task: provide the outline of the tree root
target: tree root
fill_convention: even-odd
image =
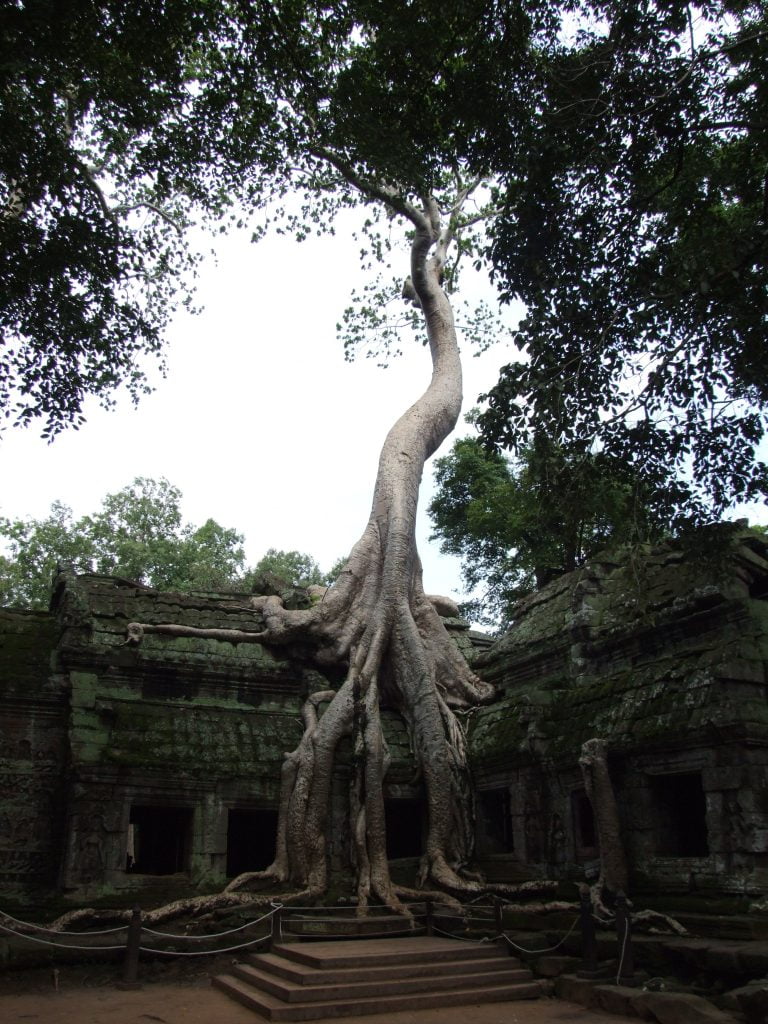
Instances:
[[[647,927],[647,931],[652,934],[674,934],[685,936],[690,934],[687,929],[674,918],[656,911],[648,909],[634,912],[631,919],[635,925],[639,923]]]

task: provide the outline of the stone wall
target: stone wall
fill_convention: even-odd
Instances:
[[[593,819],[577,762],[582,743],[596,736],[607,742],[635,892],[765,896],[768,892],[768,705],[765,668],[768,655],[768,549],[758,535],[738,535],[718,560],[705,562],[669,545],[624,557],[598,557],[581,570],[554,582],[520,604],[513,629],[491,647],[455,619],[446,623],[479,672],[498,687],[498,701],[467,716],[467,733],[478,798],[478,851],[491,877],[580,879],[596,872],[598,852]],[[28,903],[60,896],[73,902],[154,902],[187,892],[219,889],[228,876],[269,863],[274,842],[281,763],[301,736],[300,708],[307,693],[338,685],[341,678],[262,645],[146,633],[140,645],[125,643],[128,622],[181,623],[207,628],[258,629],[253,610],[243,595],[159,593],[118,578],[62,575],[56,582],[50,613],[0,612],[0,880],[5,898]],[[392,762],[386,784],[392,857],[416,857],[424,837],[424,806],[403,721],[386,710],[383,716]],[[336,869],[347,865],[347,751],[342,745],[332,796],[331,858]]]
[[[146,634],[139,646],[125,643],[128,622],[188,624],[204,628],[258,630],[259,623],[244,595],[160,593],[121,579],[63,575],[56,581],[50,614],[2,611],[0,636],[3,761],[0,819],[4,824],[1,851],[4,895],[28,901],[58,891],[73,901],[155,899],[220,888],[231,874],[268,865],[273,853],[283,752],[295,749],[302,732],[300,710],[308,692],[331,688],[339,680],[322,676],[315,667],[258,644]],[[407,732],[398,717],[385,712],[384,721],[393,761],[386,794],[401,808],[419,799]],[[342,748],[333,797],[332,859],[337,867],[346,862],[346,751]]]
[[[0,889],[9,896],[49,892],[56,884],[62,856],[64,818],[65,782],[68,760],[67,730],[68,710],[66,681],[51,671],[51,658],[55,640],[55,619],[47,613],[27,612],[12,613],[0,610],[0,671],[2,706],[0,717]]]
[[[763,537],[745,534],[735,538],[718,560],[702,561],[669,544],[629,558],[597,558],[583,569],[557,580],[522,603],[513,629],[477,661],[478,670],[498,687],[502,699],[473,717],[470,735],[472,761],[482,801],[506,808],[509,856],[542,874],[578,878],[595,870],[596,836],[577,761],[582,743],[595,736],[606,740],[635,890],[740,893],[759,897],[768,887],[768,706],[765,669],[768,658],[768,551]],[[485,836],[485,849],[501,854],[502,838]]]

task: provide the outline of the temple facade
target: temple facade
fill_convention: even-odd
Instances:
[[[583,743],[596,737],[606,744],[633,892],[739,899],[756,908],[768,895],[768,544],[761,534],[739,531],[717,557],[705,557],[670,544],[629,554],[601,556],[521,602],[511,631],[493,643],[454,618],[445,621],[453,637],[499,697],[465,717],[477,800],[477,859],[489,878],[584,880],[597,872],[599,853],[594,817],[578,763]],[[214,891],[239,872],[267,866],[273,856],[281,763],[302,736],[300,708],[307,694],[341,682],[306,660],[257,643],[147,633],[140,644],[127,643],[128,623],[180,623],[200,628],[254,630],[254,612],[243,594],[164,594],[123,579],[63,573],[56,579],[49,613],[0,610],[0,889],[7,906],[134,901],[150,904],[193,892]],[[420,854],[426,815],[404,724],[393,712],[383,714],[392,763],[386,780],[389,856],[404,862]],[[332,798],[331,862],[342,871],[347,863],[347,756],[341,748]]]

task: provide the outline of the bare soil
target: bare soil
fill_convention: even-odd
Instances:
[[[226,971],[232,961],[223,956],[214,964],[185,966],[141,964],[142,987],[136,990],[121,990],[117,986],[121,976],[119,966],[61,966],[56,974],[52,968],[12,971],[0,974],[0,1021],[4,1024],[27,1022],[31,1024],[261,1024],[262,1018],[241,1006],[210,985],[210,974]],[[342,1018],[348,1024],[376,1024],[386,1019],[387,1024],[619,1024],[624,1018],[588,1010],[574,1004],[553,999],[500,1003]]]

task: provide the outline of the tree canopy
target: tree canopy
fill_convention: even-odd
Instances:
[[[181,511],[182,492],[165,479],[138,478],[119,491],[105,496],[98,511],[75,519],[68,505],[54,501],[48,515],[41,520],[0,517],[0,541],[7,553],[0,553],[0,606],[47,608],[53,579],[59,565],[84,573],[92,572],[123,577],[160,590],[187,592],[194,590],[251,592],[254,580],[267,572],[292,587],[305,588],[311,584],[326,585],[339,571],[323,572],[314,558],[307,553],[270,548],[251,568],[245,564],[244,535],[209,518],[200,527],[185,521]]]
[[[478,436],[456,440],[449,454],[435,460],[436,492],[428,508],[434,529],[433,538],[441,540],[441,549],[462,559],[462,578],[467,590],[480,592],[462,606],[465,615],[498,630],[511,622],[514,605],[521,596],[582,565],[587,558],[602,548],[654,538],[662,532],[662,525],[652,519],[643,492],[648,483],[623,462],[602,454],[566,455],[546,438],[541,438],[514,460],[487,449]]]
[[[461,408],[461,366],[450,296],[462,260],[491,269],[504,297],[521,296],[530,310],[520,334],[524,352],[493,391],[482,424],[488,443],[525,450],[541,436],[566,468],[574,455],[594,454],[672,484],[690,467],[696,482],[650,496],[668,509],[704,490],[715,502],[759,492],[766,483],[753,451],[763,429],[764,349],[757,344],[764,319],[765,13],[759,4],[653,2],[637,7],[620,2],[464,0],[460,3],[275,0],[181,3],[168,74],[163,71],[163,42],[150,42],[137,98],[131,91],[139,44],[117,61],[131,71],[121,89],[103,75],[110,53],[96,22],[60,47],[48,30],[49,4],[16,6],[4,37],[12,47],[23,28],[49,43],[29,80],[15,67],[6,91],[21,104],[11,126],[32,126],[19,153],[35,152],[35,125],[52,110],[58,116],[44,155],[64,149],[56,202],[39,201],[29,167],[10,158],[3,173],[4,235],[24,254],[20,239],[57,219],[56,246],[63,245],[62,331],[38,352],[37,329],[11,335],[4,371],[15,419],[44,418],[50,433],[80,415],[84,390],[105,397],[121,379],[137,389],[135,354],[154,349],[186,256],[174,233],[195,210],[214,215],[230,204],[297,238],[333,228],[334,214],[348,205],[365,209],[362,261],[383,271],[344,333],[353,345],[371,329],[388,346],[393,334],[376,309],[401,293],[410,303],[429,350],[433,375],[423,395],[394,422],[381,450],[369,521],[324,600],[307,609],[289,609],[276,593],[252,602],[258,626],[237,639],[291,647],[329,673],[329,688],[310,693],[302,711],[303,737],[284,761],[275,861],[261,875],[318,897],[327,887],[330,792],[338,743],[350,736],[350,842],[359,904],[373,897],[398,910],[408,890],[393,881],[387,864],[383,786],[389,760],[381,724],[381,704],[402,714],[408,729],[429,812],[419,880],[465,893],[485,888],[471,872],[473,837],[471,782],[464,738],[455,713],[494,696],[456,650],[423,586],[414,525],[423,466],[454,428]],[[126,642],[140,644],[146,632],[204,636],[191,624],[132,623]],[[88,305],[89,277],[105,265],[105,328]],[[121,46],[137,36],[122,26],[122,6],[95,5]],[[117,239],[104,247],[77,247],[97,219]],[[60,398],[47,384],[68,346],[74,353]],[[389,266],[397,236],[409,244],[409,276]],[[111,338],[128,360],[110,376],[102,348]],[[147,23],[159,34],[172,6]],[[72,281],[69,268],[83,265],[85,277]],[[700,243],[697,224],[707,225],[709,243]]]
[[[148,387],[141,355],[160,355],[166,325],[176,302],[187,298],[193,264],[184,236],[188,194],[210,210],[213,197],[196,188],[194,159],[186,180],[173,167],[163,130],[172,111],[181,110],[188,94],[188,62],[201,36],[212,29],[201,4],[185,2],[170,4],[35,0],[22,4],[4,4],[0,13],[0,244],[0,412],[14,424],[39,423],[45,436],[83,420],[83,401],[89,393],[108,403],[121,383],[135,399]]]
[[[381,199],[397,212],[409,190],[436,192],[461,181],[483,180],[494,215],[487,242],[472,234],[467,216],[456,254],[489,266],[503,298],[521,298],[529,312],[516,338],[522,350],[490,393],[482,428],[486,443],[522,451],[542,431],[563,447],[590,442],[666,483],[649,496],[662,514],[717,515],[731,502],[762,495],[768,483],[757,449],[763,435],[766,392],[766,161],[768,157],[768,33],[764,5],[754,2],[654,2],[631,8],[619,0],[514,4],[483,0],[444,5],[425,0],[407,4],[222,2],[57,4],[35,0],[0,13],[0,42],[7,57],[0,70],[0,409],[12,422],[39,422],[47,436],[80,419],[87,394],[108,402],[121,384],[136,398],[147,387],[145,355],[162,356],[163,332],[175,304],[190,297],[195,258],[188,245],[191,220],[245,219],[258,207],[298,238],[329,225],[334,209],[361,201],[371,209],[366,259],[386,267],[392,235],[378,221]],[[381,308],[403,284],[384,276],[342,327],[350,347],[373,330],[377,346],[393,342]],[[356,190],[354,179],[377,183],[373,190]]]
[[[48,516],[42,520],[0,518],[0,541],[4,542],[9,554],[0,556],[0,604],[42,608],[48,607],[52,580],[59,563],[80,572],[92,572],[125,577],[154,588],[179,591],[228,589],[239,586],[244,567],[243,537],[233,529],[225,528],[210,518],[199,528],[183,520],[180,504],[182,493],[165,479],[136,478],[129,486],[105,497],[98,512],[75,519],[69,506],[54,501]]]
[[[563,447],[595,446],[656,481],[647,495],[657,514],[671,522],[718,517],[730,503],[765,496],[768,478],[758,447],[764,435],[768,369],[765,335],[768,306],[768,177],[768,24],[764,3],[651,3],[640,5],[608,2],[579,4],[571,39],[550,49],[538,80],[541,101],[527,125],[498,123],[491,142],[501,184],[490,255],[501,292],[522,299],[529,311],[516,336],[522,355],[504,369],[479,424],[487,443],[520,452],[541,432]]]

